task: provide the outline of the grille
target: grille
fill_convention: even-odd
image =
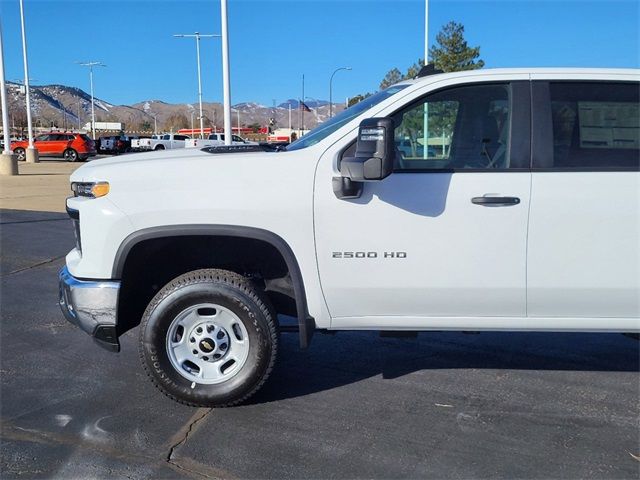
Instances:
[[[75,242],[76,247],[80,253],[82,250],[81,242],[80,229],[80,224],[79,220],[73,219],[72,220],[74,230]]]

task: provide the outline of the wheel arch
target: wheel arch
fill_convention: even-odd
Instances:
[[[127,259],[136,245],[149,240],[177,237],[208,237],[212,239],[218,237],[232,237],[243,239],[255,240],[266,243],[272,247],[282,256],[291,278],[295,300],[296,313],[298,324],[300,347],[305,349],[309,345],[315,329],[315,320],[309,314],[305,287],[300,267],[293,251],[287,242],[281,237],[273,232],[261,228],[231,225],[208,225],[186,224],[146,228],[132,233],[123,240],[116,253],[113,265],[111,278],[116,279],[122,279]]]

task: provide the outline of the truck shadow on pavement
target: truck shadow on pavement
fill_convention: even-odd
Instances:
[[[270,402],[307,395],[344,386],[377,376],[383,381],[399,379],[416,373],[433,372],[440,373],[451,370],[479,370],[492,373],[496,376],[524,371],[592,372],[640,372],[640,341],[617,334],[579,333],[514,333],[492,332],[469,334],[458,332],[422,332],[417,339],[381,338],[374,332],[341,332],[333,336],[316,334],[309,350],[299,350],[296,335],[282,334],[278,363],[269,381],[250,403]]]

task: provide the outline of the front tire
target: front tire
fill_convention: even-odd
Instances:
[[[144,367],[154,384],[169,397],[181,403],[194,406],[219,407],[235,405],[249,398],[264,384],[272,370],[276,359],[278,342],[276,319],[263,296],[247,279],[235,273],[223,270],[206,269],[193,271],[176,278],[159,291],[146,309],[141,322],[139,352]]]
[[[26,159],[26,153],[25,149],[20,147],[21,148],[18,148],[14,149],[14,153],[16,156],[18,161],[25,161]]]

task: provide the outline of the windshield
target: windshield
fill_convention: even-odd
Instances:
[[[288,151],[302,149],[316,144],[364,112],[408,86],[409,85],[396,85],[390,87],[375,94],[348,108],[332,118],[321,124],[304,136],[289,145],[286,149]]]

